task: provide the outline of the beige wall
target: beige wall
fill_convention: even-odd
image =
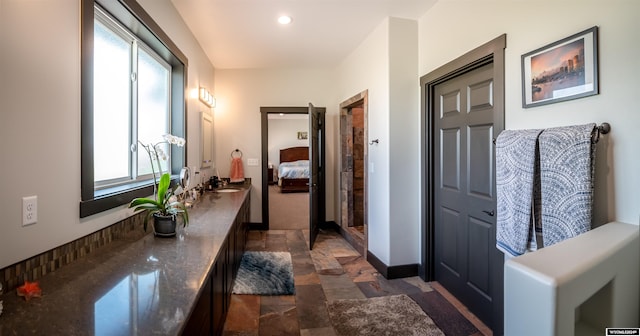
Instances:
[[[424,75],[470,50],[502,34],[507,33],[507,47],[505,51],[505,79],[506,83],[505,113],[506,129],[539,128],[595,122],[609,122],[613,130],[603,138],[597,146],[594,223],[598,225],[614,220],[638,224],[640,212],[640,159],[638,148],[640,141],[638,106],[640,102],[640,67],[637,60],[640,53],[640,42],[638,35],[640,28],[640,2],[632,0],[590,1],[471,1],[441,0],[420,19],[420,75]],[[521,55],[593,26],[599,26],[599,57],[600,95],[533,108],[523,109],[521,99]]]
[[[215,156],[214,163],[222,177],[227,177],[229,173],[231,151],[237,148],[243,152],[243,158],[245,177],[252,177],[251,208],[251,222],[262,222],[262,189],[261,164],[253,167],[247,166],[247,159],[254,158],[261,160],[261,106],[293,106],[302,107],[307,106],[310,102],[319,107],[326,107],[326,130],[327,134],[326,153],[326,166],[334,167],[335,149],[338,130],[337,105],[332,95],[332,69],[216,69],[215,94],[217,98],[217,106],[214,113],[215,124],[214,137]],[[327,209],[326,218],[330,221],[334,221],[334,181],[336,177],[334,169],[327,169]]]
[[[201,133],[201,112],[212,114],[213,110],[199,101],[197,94],[200,87],[204,87],[211,93],[215,92],[214,69],[206,55],[174,7],[170,0],[137,0],[178,46],[188,58],[189,63],[188,68],[187,99],[187,129],[188,139],[187,154],[188,166],[192,168],[192,173],[200,171],[200,177],[204,180],[213,175],[213,170],[209,168],[200,168],[202,154]],[[192,182],[192,187],[196,184]]]
[[[79,219],[80,183],[80,0],[33,1],[15,0],[0,0],[0,143],[0,187],[0,211],[3,215],[0,226],[0,268],[4,267],[93,232],[127,217],[132,212],[122,207],[83,219]],[[145,0],[140,2],[189,59],[188,79],[189,88],[196,88],[200,85],[214,86],[214,70],[201,49],[171,4],[165,0]],[[188,164],[195,167],[199,161],[199,111],[204,106],[196,99],[188,99]],[[21,227],[22,196],[38,195],[38,223],[27,227]]]

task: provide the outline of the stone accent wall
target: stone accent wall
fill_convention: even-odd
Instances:
[[[343,111],[340,116],[341,120],[341,175],[341,227],[346,228],[353,225],[353,213],[349,210],[353,208],[353,157],[352,153],[353,149],[353,135],[352,116],[347,111]]]
[[[367,256],[367,214],[365,210],[367,206],[366,192],[367,160],[369,144],[367,126],[368,92],[366,90],[340,103],[340,141],[341,145],[340,170],[340,223],[341,233],[363,256]]]
[[[352,108],[353,140],[353,212],[353,226],[359,226],[364,225],[364,184],[365,146],[367,145],[364,140],[364,110],[362,107]]]

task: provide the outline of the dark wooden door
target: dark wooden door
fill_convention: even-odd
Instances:
[[[324,124],[324,109],[316,108],[309,102],[309,136],[310,144],[309,149],[310,171],[309,189],[310,211],[310,237],[309,246],[311,250],[319,231],[319,226],[325,223],[325,181],[324,172],[325,160],[324,149],[325,145]]]
[[[500,330],[502,305],[501,296],[503,277],[503,257],[495,247],[496,204],[494,139],[497,135],[494,123],[494,95],[493,64],[489,63],[434,86],[434,176],[435,278],[486,324],[494,330]]]

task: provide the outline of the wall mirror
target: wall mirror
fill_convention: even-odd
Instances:
[[[212,167],[213,149],[213,119],[212,115],[206,112],[201,112],[201,168],[208,168]]]

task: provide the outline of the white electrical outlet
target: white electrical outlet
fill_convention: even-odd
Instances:
[[[23,205],[22,209],[23,217],[22,225],[24,226],[33,224],[37,223],[37,196],[31,196],[27,197],[23,197]]]
[[[256,158],[249,158],[247,161],[247,165],[250,166],[258,166],[259,164],[259,160]]]

